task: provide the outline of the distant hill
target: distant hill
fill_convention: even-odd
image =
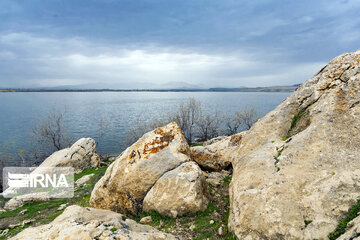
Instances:
[[[143,92],[147,91],[164,92],[192,92],[190,91],[199,92],[292,92],[301,84],[297,84],[289,86],[280,86],[260,87],[250,88],[246,87],[228,88],[223,87],[211,88],[203,88],[200,86],[182,83],[183,82],[176,82],[178,83],[168,84],[166,88],[164,87],[165,85],[158,86],[154,86],[154,88],[147,88],[125,89],[116,89],[103,87],[103,88],[85,85],[77,85],[61,86],[53,87],[31,88],[0,88],[0,92],[67,92],[65,91],[74,92],[87,92],[108,91],[129,92],[136,91]]]

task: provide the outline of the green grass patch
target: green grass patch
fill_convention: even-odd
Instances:
[[[153,221],[147,224],[151,226],[157,227],[158,230],[167,229],[168,229],[175,225],[176,224],[176,220],[167,216],[164,216],[159,213],[156,211],[152,211],[148,213],[144,212],[139,213],[137,217],[136,215],[134,218],[138,223],[141,219],[142,218],[147,216],[151,216],[152,220]],[[162,222],[162,226],[158,226],[160,225],[160,222]]]
[[[36,220],[23,226],[19,226],[9,230],[9,232],[4,236],[0,237],[0,239],[6,239],[16,234],[26,228],[30,226],[37,226],[37,225],[50,223],[52,221],[64,211],[62,210],[58,210],[59,206],[63,204],[67,204],[67,206],[74,205],[74,204],[79,205],[85,207],[89,207],[89,201],[92,189],[96,183],[104,174],[108,166],[100,168],[94,169],[86,169],[79,173],[74,175],[75,181],[83,176],[94,173],[95,175],[85,184],[79,187],[75,192],[73,198],[57,198],[51,199],[47,201],[40,201],[27,203],[20,207],[16,209],[10,211],[2,212],[0,215],[0,221],[4,222],[16,223],[20,223],[24,220],[29,219]],[[25,210],[27,210],[22,214],[19,213]]]
[[[203,146],[204,146],[204,143],[202,142],[198,143],[196,143],[190,144],[190,147]]]
[[[338,223],[337,227],[334,232],[329,233],[328,236],[330,240],[334,240],[336,239],[344,233],[345,233],[347,226],[348,223],[352,220],[357,217],[359,212],[360,212],[360,200],[358,200],[356,204],[350,208],[346,216]]]
[[[228,176],[227,176],[223,179],[224,183],[230,183],[230,182],[232,178],[232,176],[230,175]]]

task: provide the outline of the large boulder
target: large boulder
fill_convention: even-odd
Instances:
[[[130,219],[123,220],[123,215],[107,210],[88,208],[86,208],[74,205],[66,208],[64,212],[49,224],[43,225],[36,227],[29,227],[10,239],[13,240],[22,240],[27,239],[36,240],[51,239],[62,240],[81,239],[85,240],[98,239],[122,239],[126,240],[135,239],[140,240],[144,239],[153,240],[178,239],[172,235],[161,232],[149,226],[139,224]]]
[[[54,167],[67,167],[69,168],[67,172],[63,169],[61,169],[60,173],[68,174],[72,174],[73,172],[70,167],[76,172],[80,172],[87,168],[94,168],[100,166],[100,156],[96,150],[96,144],[94,140],[90,138],[81,138],[70,147],[55,152],[47,158],[38,167],[33,170],[32,174],[48,174],[51,176],[59,171]],[[6,203],[4,209],[11,210],[17,208],[29,202],[48,200],[51,196],[57,195],[53,192],[49,196],[49,189],[43,192],[27,193],[27,190],[31,191],[31,189],[22,189],[10,187],[3,192],[3,196],[15,196]],[[68,179],[70,185],[72,185],[72,179]],[[40,187],[38,190],[42,190]]]
[[[205,142],[203,146],[199,146],[191,147],[191,159],[197,163],[204,169],[210,171],[220,171],[229,167],[233,160],[237,159],[236,151],[233,151],[240,145],[242,136],[246,132],[242,132],[231,136],[224,136],[215,138]]]
[[[189,147],[179,127],[176,123],[171,123],[163,127],[160,127],[152,131],[147,133],[131,146],[124,151],[109,167],[103,177],[96,184],[92,192],[90,202],[91,206],[98,208],[110,209],[117,212],[135,214],[142,209],[142,203],[145,196],[159,178],[167,172],[180,166],[181,164],[190,160],[189,153]]]
[[[327,239],[328,233],[334,230],[338,222],[360,196],[360,51],[352,53],[347,53],[335,58],[313,77],[305,82],[290,96],[274,110],[257,122],[242,138],[241,143],[236,152],[239,160],[233,161],[234,171],[230,188],[230,207],[229,228],[241,239]]]
[[[186,162],[173,170],[166,173],[159,179],[146,195],[143,202],[143,207],[144,211],[150,212],[151,210],[155,210],[161,214],[173,217],[181,216],[185,214],[206,210],[209,201],[208,199],[207,184],[205,180],[205,177],[198,165],[194,162],[190,161],[191,162]]]
[[[96,145],[95,141],[91,138],[82,138],[75,142],[70,148],[66,148],[55,152],[47,158],[40,164],[39,168],[56,167],[73,167],[75,172],[80,172],[86,168],[92,168],[100,166],[100,157],[96,150]]]

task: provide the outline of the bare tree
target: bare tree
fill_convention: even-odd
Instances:
[[[218,136],[220,131],[221,122],[220,115],[217,111],[216,113],[212,115],[208,114],[204,116],[205,115],[202,115],[197,123],[197,135],[201,141],[205,141]]]
[[[225,125],[224,123],[225,131],[225,135],[232,135],[237,133],[241,130],[246,130],[250,129],[252,125],[256,122],[258,118],[258,114],[255,108],[251,106],[247,106],[240,110],[240,111],[236,110],[233,116],[228,115],[224,117]]]
[[[225,132],[224,130],[225,135],[231,135],[236,134],[239,130],[240,127],[242,123],[242,119],[241,119],[238,111],[236,111],[235,114],[235,116],[228,115],[224,116],[224,122]]]
[[[106,119],[103,117],[101,117],[98,123],[97,135],[96,139],[97,143],[97,145],[101,145],[100,144],[107,133],[108,133],[110,125],[109,120],[110,119]]]
[[[201,106],[201,102],[197,100],[194,98],[190,98],[185,102],[181,103],[178,108],[173,114],[169,116],[169,121],[176,121],[180,127],[186,139],[189,144],[191,143],[194,137],[196,124],[198,123],[201,117],[202,110]]]
[[[40,120],[37,124],[33,126],[31,133],[32,135],[32,139],[33,157],[38,160],[45,158],[54,152],[62,149],[71,146],[73,139],[68,132],[68,128],[64,122],[65,110],[62,111],[54,108],[47,115],[44,119]]]
[[[246,106],[246,107],[242,109],[240,113],[236,113],[237,116],[238,114],[240,118],[245,129],[248,130],[249,130],[254,123],[258,120],[258,113],[256,109],[254,107],[250,106]]]
[[[223,131],[223,126],[225,129],[225,135],[232,135],[244,129],[249,129],[256,120],[257,120],[258,116],[256,109],[248,106],[239,111],[235,111],[234,116],[229,116],[221,117],[219,113],[203,115],[202,111],[201,102],[193,98],[189,98],[186,102],[182,102],[175,110],[166,116],[164,116],[160,119],[154,119],[150,121],[140,120],[129,129],[126,138],[126,143],[129,145],[135,142],[145,133],[152,130],[157,127],[163,126],[174,121],[178,123],[188,143],[191,144],[196,136],[202,141],[204,141],[219,136]]]

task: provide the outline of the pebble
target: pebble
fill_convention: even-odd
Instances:
[[[221,225],[218,230],[218,234],[221,236],[224,234],[223,229],[223,228]]]
[[[151,216],[145,216],[147,217],[143,217],[140,221],[140,223],[145,224],[143,223],[148,223],[152,222],[152,220]]]
[[[214,220],[209,220],[211,221],[208,223],[213,224],[215,223]]]
[[[57,210],[59,210],[59,211],[64,209],[65,208],[67,204],[61,204]]]

